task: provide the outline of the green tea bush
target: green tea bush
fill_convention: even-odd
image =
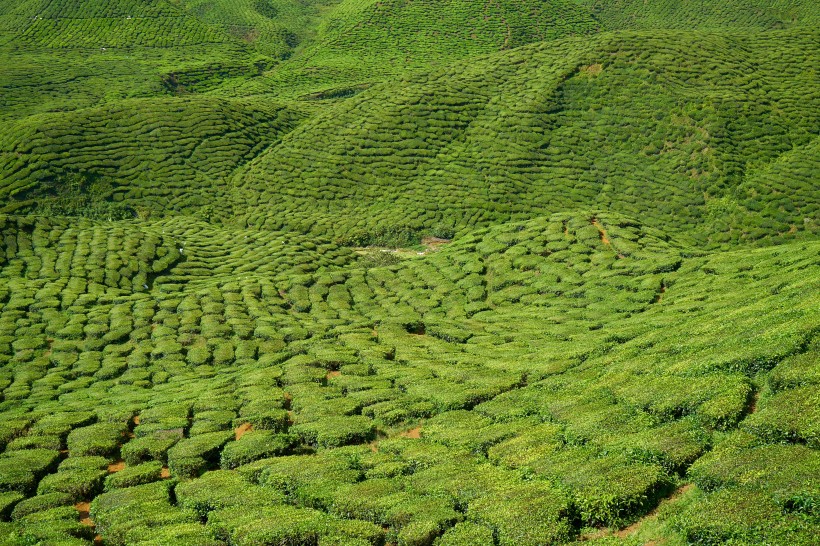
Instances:
[[[742,422],[742,428],[759,436],[765,440],[772,443],[783,442],[804,443],[811,447],[816,448],[820,447],[820,427],[818,427],[820,400],[817,387],[807,386],[781,391],[760,402],[761,409]]]
[[[72,456],[87,456],[100,455],[109,457],[117,453],[119,446],[124,440],[127,429],[122,424],[108,423],[100,423],[75,429],[67,436],[67,447]]]
[[[364,416],[355,415],[353,416],[335,417],[329,416],[319,421],[301,424],[291,427],[290,431],[299,437],[305,443],[323,448],[328,448],[366,442],[372,440],[375,436],[376,427],[372,420]]]
[[[571,501],[555,487],[543,482],[533,482],[509,487],[489,494],[470,503],[467,514],[468,520],[484,525],[494,530],[499,544],[510,545],[540,544],[570,540],[574,533],[570,521]]]
[[[161,477],[163,465],[160,461],[152,461],[132,466],[127,466],[123,469],[106,477],[103,490],[108,491],[119,488],[130,487],[158,481]]]
[[[26,494],[32,493],[40,478],[56,469],[61,454],[57,451],[42,449],[26,449],[0,454],[0,490],[5,492],[14,491]]]
[[[23,534],[24,540],[44,542],[58,544],[77,545],[85,543],[93,539],[93,530],[77,521],[77,513],[74,507],[58,507],[30,514],[18,520],[19,526],[24,530]]]
[[[285,497],[280,493],[274,490],[249,483],[236,472],[224,470],[207,472],[197,479],[179,484],[175,489],[177,502],[180,507],[193,510],[203,519],[207,518],[210,512],[231,507],[243,507],[248,509],[285,503]]]
[[[54,508],[71,505],[74,503],[74,498],[68,493],[57,492],[38,495],[18,502],[11,513],[12,520],[19,520],[30,514],[47,510]]]
[[[284,455],[288,454],[298,443],[298,437],[293,434],[283,434],[265,430],[247,432],[237,441],[226,444],[221,453],[221,468],[226,469],[233,469],[237,467],[257,460]]]
[[[233,436],[233,432],[212,432],[181,440],[168,450],[167,454],[169,467],[173,475],[183,478],[191,478],[197,476],[203,471],[217,464],[220,450]]]
[[[350,484],[360,480],[362,476],[361,470],[357,469],[348,461],[332,456],[332,452],[328,451],[309,456],[294,455],[262,460],[236,468],[238,472],[247,478],[267,487],[273,488],[285,494],[299,505],[320,509],[326,509],[332,504],[337,489],[345,484]]]
[[[121,455],[127,464],[131,466],[137,465],[144,462],[153,461],[167,462],[167,452],[172,447],[180,440],[181,435],[171,434],[164,434],[161,432],[156,432],[151,435],[147,436],[138,437],[123,445],[121,449]]]
[[[18,507],[20,502],[24,500],[25,496],[21,493],[16,491],[8,491],[6,492],[0,493],[0,519],[7,520],[11,517],[13,517],[13,513]]]
[[[96,525],[96,531],[105,536],[107,541],[117,545],[130,544],[143,539],[146,529],[156,529],[189,523],[196,523],[198,519],[195,513],[177,508],[170,503],[170,492],[174,484],[171,480],[118,489],[97,496],[91,504],[90,515]]]
[[[103,490],[103,482],[108,472],[92,468],[77,468],[69,469],[45,476],[40,482],[37,488],[38,495],[45,495],[51,493],[63,493],[69,495],[74,502],[91,499]]]
[[[469,522],[461,522],[450,529],[439,539],[434,544],[437,546],[482,546],[494,542],[493,530],[487,527]]]

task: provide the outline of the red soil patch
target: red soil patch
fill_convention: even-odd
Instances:
[[[161,470],[161,474],[160,475],[161,479],[169,479],[171,476],[169,468],[167,466],[163,466]]]
[[[611,246],[611,243],[604,228],[597,219],[592,219],[591,224],[597,228],[599,232],[600,239],[603,244],[607,246]]]
[[[139,425],[141,420],[139,415],[133,417],[133,422],[135,426]]]
[[[422,245],[426,246],[428,250],[437,250],[441,247],[451,242],[451,240],[437,237],[424,237],[421,241]]]
[[[244,423],[235,429],[235,439],[240,440],[244,434],[253,430],[253,426],[249,423]]]
[[[417,427],[400,433],[399,436],[402,437],[414,439],[421,439],[421,427]]]
[[[94,537],[93,544],[95,546],[103,546],[104,543],[101,535],[97,535]]]
[[[121,471],[126,467],[126,463],[122,460],[119,460],[115,462],[108,465],[108,472],[111,473],[115,473]]]
[[[90,517],[90,502],[81,502],[74,505],[75,508],[78,512],[80,523],[85,526],[94,527],[94,523]]]
[[[327,372],[326,378],[329,379],[336,377],[339,377],[341,374],[341,372],[339,371],[332,370]]]

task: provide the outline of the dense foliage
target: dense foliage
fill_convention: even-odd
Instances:
[[[228,0],[0,1],[0,493],[0,545],[381,546],[538,546],[546,544],[816,544],[820,526],[820,102],[818,10],[812,1],[735,0],[719,3],[656,1]]]

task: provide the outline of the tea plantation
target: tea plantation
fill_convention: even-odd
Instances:
[[[820,74],[820,8],[812,1],[413,0],[0,0],[0,546],[311,546],[816,545],[820,534]]]

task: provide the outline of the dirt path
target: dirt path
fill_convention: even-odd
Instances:
[[[659,510],[666,505],[676,502],[680,497],[695,487],[693,483],[682,485],[661,501],[655,508],[635,522],[628,526],[622,529],[613,531],[608,529],[602,529],[595,532],[580,536],[580,541],[586,541],[610,536],[622,539],[632,536],[639,532],[643,525],[657,518]],[[653,545],[657,543],[653,540],[647,542],[644,546]]]
[[[611,246],[611,243],[604,228],[596,218],[591,219],[591,224],[598,230],[600,239],[602,243],[606,246]]]
[[[79,502],[73,506],[78,512],[79,519],[81,524],[87,526],[92,527],[96,526],[90,517],[90,502]]]
[[[421,426],[401,432],[397,435],[405,438],[416,439],[421,439]]]
[[[239,440],[248,432],[253,431],[253,426],[249,423],[245,423],[235,428],[235,440]]]
[[[108,473],[115,473],[123,470],[127,466],[124,460],[120,459],[108,465]]]

